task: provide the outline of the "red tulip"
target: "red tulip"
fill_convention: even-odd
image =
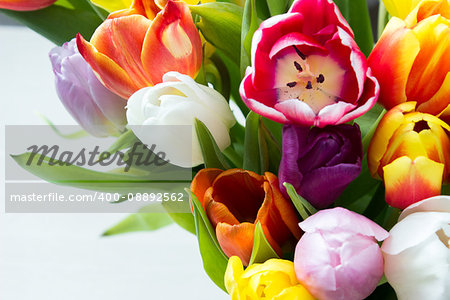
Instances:
[[[89,43],[78,33],[77,42],[80,53],[91,66],[101,81],[107,88],[124,98],[128,98],[135,92],[144,87],[151,86],[162,82],[162,76],[169,71],[176,71],[194,77],[200,68],[202,59],[202,48],[200,36],[194,24],[188,7],[184,2],[172,1],[168,2],[164,9],[156,13],[156,17],[152,20],[157,9],[152,0],[145,2],[141,0],[134,2],[132,8],[111,14],[107,20],[96,30]]]

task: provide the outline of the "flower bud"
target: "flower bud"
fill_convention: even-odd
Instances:
[[[108,90],[96,77],[92,69],[78,52],[75,39],[73,39],[60,47],[56,47],[51,50],[49,54],[55,76],[56,91],[61,101],[65,107],[72,116],[86,131],[95,136],[102,137],[120,134],[125,128],[126,123],[125,112],[126,101]]]
[[[163,76],[163,82],[152,87],[144,88],[132,95],[128,101],[126,114],[129,124],[136,135],[144,144],[156,144],[161,151],[165,152],[170,162],[178,166],[187,167],[196,166],[204,162],[197,135],[194,129],[195,119],[202,121],[211,132],[220,150],[227,148],[231,142],[228,130],[236,123],[234,117],[224,97],[212,88],[198,84],[191,77],[175,72],[169,72]],[[182,133],[175,132],[169,136],[155,136],[151,131],[145,130],[145,126],[132,126],[135,125],[192,125],[192,136],[186,136]],[[185,147],[192,147],[192,152],[185,151]]]

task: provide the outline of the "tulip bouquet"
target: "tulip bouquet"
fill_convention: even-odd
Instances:
[[[0,0],[2,12],[15,18],[59,45],[50,52],[58,96],[68,111],[87,133],[99,137],[116,136],[112,151],[128,149],[137,141],[156,145],[165,152],[171,165],[192,169],[192,180],[185,185],[188,203],[162,204],[168,215],[146,214],[144,218],[154,229],[167,224],[169,219],[197,236],[205,270],[214,283],[236,299],[396,299],[448,299],[450,290],[450,59],[450,0],[383,0],[379,7],[378,38],[374,41],[366,0],[225,0],[221,1],[121,0],[72,0],[44,1]],[[131,172],[113,173],[118,185],[100,186],[111,178],[111,172],[94,172],[70,164],[52,171],[37,164],[24,164],[30,153],[14,157],[27,170],[51,182],[94,190],[126,193],[146,190],[154,169],[130,165]],[[145,128],[148,126],[191,125],[191,135],[172,130],[167,136]],[[63,180],[70,171],[86,176],[84,183]],[[135,226],[132,215],[119,226]],[[174,206],[186,207],[184,213]]]

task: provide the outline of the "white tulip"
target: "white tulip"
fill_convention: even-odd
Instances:
[[[163,77],[163,82],[154,86],[144,88],[136,92],[129,98],[127,106],[127,117],[128,123],[135,134],[144,144],[150,145],[155,144],[158,150],[164,152],[171,163],[182,167],[192,167],[203,163],[203,158],[194,125],[196,118],[203,122],[212,134],[221,151],[230,145],[229,129],[235,124],[235,119],[225,98],[212,88],[196,83],[191,77],[175,72],[168,72]],[[159,130],[149,130],[144,126],[132,126],[134,125],[167,125]],[[167,126],[170,125],[188,125],[189,133],[180,126]]]
[[[418,202],[406,208],[400,216],[399,221],[390,232],[390,237],[384,241],[382,248],[385,264],[385,274],[388,281],[394,289],[399,300],[440,300],[449,299],[450,291],[450,247],[449,243],[450,231],[450,196],[437,196]]]

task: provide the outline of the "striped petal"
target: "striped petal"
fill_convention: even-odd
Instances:
[[[162,82],[163,75],[169,71],[176,71],[180,73],[188,75],[194,79],[197,74],[202,64],[202,46],[199,33],[193,22],[191,14],[188,7],[185,3],[176,1],[177,2],[169,1],[165,7],[156,17],[150,27],[146,35],[143,43],[142,56],[142,63],[149,77],[154,84]]]

